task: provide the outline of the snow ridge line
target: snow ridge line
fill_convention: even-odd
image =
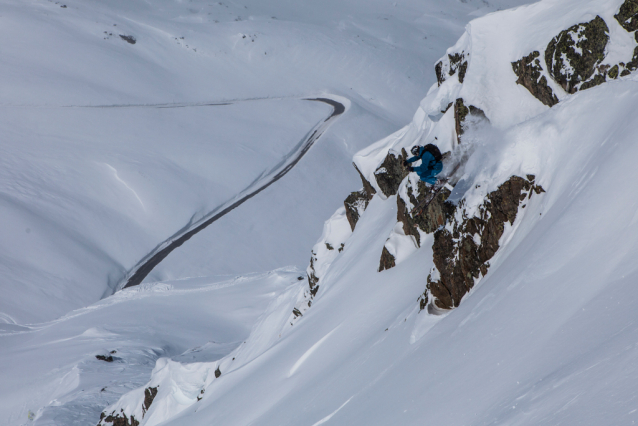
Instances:
[[[133,267],[115,287],[112,293],[105,293],[104,298],[120,290],[139,285],[154,268],[174,250],[182,245],[193,236],[264,190],[287,174],[294,167],[338,117],[345,112],[350,100],[334,95],[324,95],[324,97],[310,98],[303,98],[306,100],[326,103],[333,108],[333,112],[325,119],[319,123],[276,165],[267,173],[259,177],[233,198],[222,204],[195,222],[189,224],[160,244]],[[128,105],[128,107],[141,107],[145,106],[168,107],[227,105],[233,102],[226,103],[174,104],[140,105]],[[114,106],[95,106],[98,107],[118,107]]]

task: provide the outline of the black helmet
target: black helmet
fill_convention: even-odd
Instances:
[[[412,155],[417,156],[419,153],[422,147],[418,145],[415,145],[411,150]]]

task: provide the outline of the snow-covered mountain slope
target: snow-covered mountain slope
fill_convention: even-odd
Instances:
[[[90,1],[6,0],[0,6],[3,66],[0,71],[3,219],[0,242],[3,297],[0,310],[7,323],[28,323],[52,319],[106,296],[133,266],[164,240],[223,203],[279,161],[327,112],[321,106],[298,100],[327,93],[342,94],[353,101],[349,114],[304,158],[304,172],[292,171],[289,177],[188,243],[153,272],[148,281],[269,270],[293,263],[301,267],[325,217],[358,178],[349,166],[353,153],[405,123],[434,78],[427,70],[443,49],[461,34],[471,14],[484,14],[510,2],[487,4],[477,1],[440,6],[437,2],[309,2],[299,5],[282,2],[130,1]],[[196,105],[258,98],[267,100],[214,107]],[[190,106],[182,109],[157,108],[153,106]]]
[[[102,408],[116,401],[124,393],[147,382],[158,358],[171,358],[177,363],[205,363],[204,372],[209,363],[225,356],[238,346],[249,334],[251,326],[274,301],[294,283],[298,282],[299,271],[283,269],[269,273],[257,274],[227,280],[211,278],[191,279],[152,285],[146,284],[117,294],[83,309],[74,311],[54,321],[29,327],[19,326],[2,330],[0,356],[3,362],[2,406],[5,416],[2,424],[13,425],[26,423],[29,412],[39,415],[36,423],[61,425],[97,423]],[[174,379],[181,383],[177,370]],[[205,374],[199,378],[203,386]]]
[[[194,383],[178,384],[167,379],[160,363],[146,386],[126,395],[104,411],[103,426],[126,414],[128,422],[149,425],[261,424],[449,424],[629,424],[638,420],[633,382],[638,378],[637,329],[633,313],[638,245],[635,159],[638,155],[635,137],[638,82],[631,64],[638,46],[631,24],[636,12],[634,0],[588,1],[548,0],[476,19],[436,67],[438,81],[422,102],[411,124],[354,156],[365,186],[327,221],[322,237],[313,250],[308,284],[301,283],[261,317],[244,343],[214,365],[220,373],[206,384],[201,400],[182,403],[171,397]],[[451,175],[452,190],[443,193],[421,214],[414,204],[428,191],[401,168],[402,149],[430,141],[451,152],[445,171],[452,172],[457,161],[462,167]],[[151,406],[146,406],[143,390],[160,385]],[[384,250],[402,254],[384,265]]]
[[[87,1],[7,0],[0,3],[1,66],[0,71],[1,187],[0,220],[0,306],[1,354],[0,417],[13,425],[29,421],[29,411],[43,424],[83,424],[127,390],[145,385],[156,356],[172,357],[211,340],[184,309],[197,313],[208,309],[208,298],[193,298],[174,308],[173,316],[152,317],[154,306],[108,310],[94,321],[83,315],[102,305],[124,276],[159,244],[238,194],[282,160],[330,112],[328,106],[301,100],[309,97],[338,95],[349,99],[350,108],[285,177],[199,234],[162,262],[146,281],[172,280],[170,285],[188,287],[197,276],[201,283],[219,282],[254,271],[278,270],[286,265],[306,266],[309,252],[325,220],[360,179],[351,164],[354,153],[407,123],[435,78],[431,65],[461,35],[468,20],[528,0],[408,1],[246,1],[220,2],[168,0]],[[229,309],[249,309],[252,315],[233,319],[241,331],[259,327],[257,318],[269,309],[281,313],[283,322],[304,298],[304,286],[289,291],[277,286],[262,303],[255,305],[251,288],[227,302]],[[111,347],[131,348],[112,371],[87,362]],[[133,327],[157,317],[151,328],[176,330],[166,323],[197,329],[190,340]],[[117,388],[97,396],[117,371],[124,372]],[[226,346],[207,361],[226,356],[235,346]],[[251,353],[258,354],[273,343],[267,339]],[[240,341],[239,332],[221,343]],[[278,297],[284,297],[281,312],[276,309]],[[218,327],[232,327],[223,318]]]

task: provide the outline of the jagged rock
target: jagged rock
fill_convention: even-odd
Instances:
[[[600,16],[596,16],[592,21],[575,25],[563,31],[549,43],[545,52],[545,60],[549,74],[558,83],[569,93],[574,93],[579,89],[579,85],[590,79],[596,71],[596,67],[604,59],[606,46],[609,40],[609,29],[606,23]]]
[[[110,424],[112,426],[139,426],[139,420],[138,422],[132,414],[129,419],[123,412],[117,414],[113,412],[109,415],[105,417],[104,413],[101,414],[101,419],[97,426],[106,426],[106,424]]]
[[[363,175],[358,168],[354,162],[353,165],[355,169],[359,175],[362,181],[363,186],[363,190],[370,198],[370,199],[376,194],[376,190],[374,188]]]
[[[542,67],[539,57],[541,52],[535,51],[515,62],[512,62],[513,71],[517,75],[518,79],[516,83],[521,85],[528,89],[530,93],[538,99],[544,104],[551,107],[559,102],[559,100],[548,85],[546,77],[541,75]]]
[[[114,358],[110,355],[104,356],[106,355],[95,355],[96,359],[101,360],[107,362],[113,362],[114,360]]]
[[[606,70],[605,72],[597,74],[592,78],[581,85],[580,88],[581,91],[597,86],[606,82],[606,77],[607,75]]]
[[[439,61],[435,66],[435,70],[439,86],[450,77],[456,74],[457,70],[459,73],[458,78],[460,83],[463,83],[467,71],[468,65],[465,52],[464,51],[460,53],[448,54],[448,62]]]
[[[316,293],[318,289],[318,285],[317,284],[319,280],[319,278],[315,275],[314,262],[316,259],[315,255],[316,256],[314,252],[312,252],[309,269],[311,271],[308,275],[308,280],[310,291],[313,297]]]
[[[456,100],[454,107],[454,112],[456,127],[456,132],[459,145],[460,143],[460,137],[464,131],[463,127],[463,123],[469,113],[469,108],[465,106],[462,97]]]
[[[465,59],[465,55],[463,51],[461,54],[457,53],[452,55],[448,55],[450,62],[450,68],[449,75],[451,76],[455,74],[456,70],[460,71],[458,77],[460,83],[463,83],[467,69],[469,63]]]
[[[456,130],[458,143],[461,144],[461,137],[465,131],[465,123],[468,116],[471,116],[482,119],[487,120],[487,118],[483,110],[472,105],[465,106],[463,98],[458,98],[454,104],[454,111]]]
[[[143,405],[142,406],[143,418],[145,414],[149,409],[152,403],[158,392],[158,386],[155,387],[152,387],[146,388],[144,392],[145,396]]]
[[[638,30],[638,0],[626,0],[621,6],[618,13],[614,16],[619,23],[626,31],[630,32]]]
[[[135,37],[131,35],[124,35],[120,34],[121,39],[125,41],[130,44],[136,44],[136,40],[137,41]]]
[[[219,378],[221,375],[222,374],[220,370],[219,366],[218,366],[214,373],[215,377],[215,378]]]
[[[346,211],[346,216],[352,230],[354,231],[356,225],[361,215],[367,207],[370,201],[376,193],[376,191],[368,181],[363,176],[354,162],[353,165],[357,171],[363,183],[363,189],[357,192],[353,192],[344,200],[344,204]]]
[[[625,71],[630,71],[624,75],[628,75],[631,71],[635,71],[638,67],[638,47],[636,47],[634,51],[633,57],[632,60],[625,65],[626,69]]]
[[[380,261],[380,265],[378,271],[378,272],[395,267],[396,265],[395,257],[391,254],[390,253],[384,245]]]
[[[318,293],[319,286],[315,284],[310,290],[311,295],[312,297],[316,296],[317,291]]]
[[[379,187],[385,196],[388,197],[396,194],[400,184],[409,172],[402,162],[408,158],[406,151],[403,148],[399,156],[389,152],[383,162],[375,172],[375,178]]]
[[[459,203],[453,216],[448,226],[438,229],[434,234],[433,254],[435,267],[439,274],[439,278],[433,278],[431,273],[428,277],[426,290],[420,301],[420,308],[425,309],[430,297],[434,297],[434,307],[441,309],[451,309],[458,306],[462,298],[474,285],[475,279],[487,274],[490,265],[489,261],[499,249],[499,241],[504,231],[506,222],[513,224],[517,215],[519,204],[534,193],[541,193],[545,190],[534,183],[535,176],[529,174],[527,180],[517,176],[513,176],[495,191],[487,195],[485,202],[479,209],[479,217],[466,217],[464,210],[464,202]]]
[[[449,189],[443,188],[431,202],[428,207],[420,213],[409,211],[408,207],[402,197],[397,197],[397,221],[403,223],[403,229],[405,234],[414,236],[420,248],[420,235],[417,228],[421,229],[424,233],[431,233],[447,222],[447,218],[454,212],[454,206],[444,201],[451,195]],[[410,183],[406,187],[409,200],[412,205],[417,206],[432,191],[432,187],[428,187],[425,183],[419,180],[415,192]]]
[[[353,192],[344,200],[344,204],[346,211],[346,216],[350,225],[352,230],[354,231],[356,225],[361,215],[366,208],[371,198],[364,190],[360,190],[362,191]]]
[[[438,85],[439,87],[446,80],[446,76],[443,73],[443,65],[442,61],[439,61],[435,66],[435,71],[437,79]]]
[[[615,65],[609,70],[608,75],[610,78],[615,79],[618,77],[619,73],[619,65]]]

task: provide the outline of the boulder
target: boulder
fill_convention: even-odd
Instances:
[[[638,0],[626,0],[621,6],[618,13],[614,17],[619,23],[626,31],[631,32],[638,30]]]
[[[606,23],[600,16],[596,16],[592,21],[575,25],[560,33],[550,41],[545,52],[545,61],[548,72],[554,80],[562,86],[565,91],[572,94],[579,90],[579,86],[591,78],[596,71],[596,66],[602,62],[605,56],[605,49],[609,40],[609,29]]]
[[[551,107],[560,102],[547,83],[547,78],[541,74],[543,69],[539,58],[541,52],[535,51],[515,62],[512,62],[513,71],[517,75],[518,79],[516,83],[526,88],[534,96],[544,104]]]

